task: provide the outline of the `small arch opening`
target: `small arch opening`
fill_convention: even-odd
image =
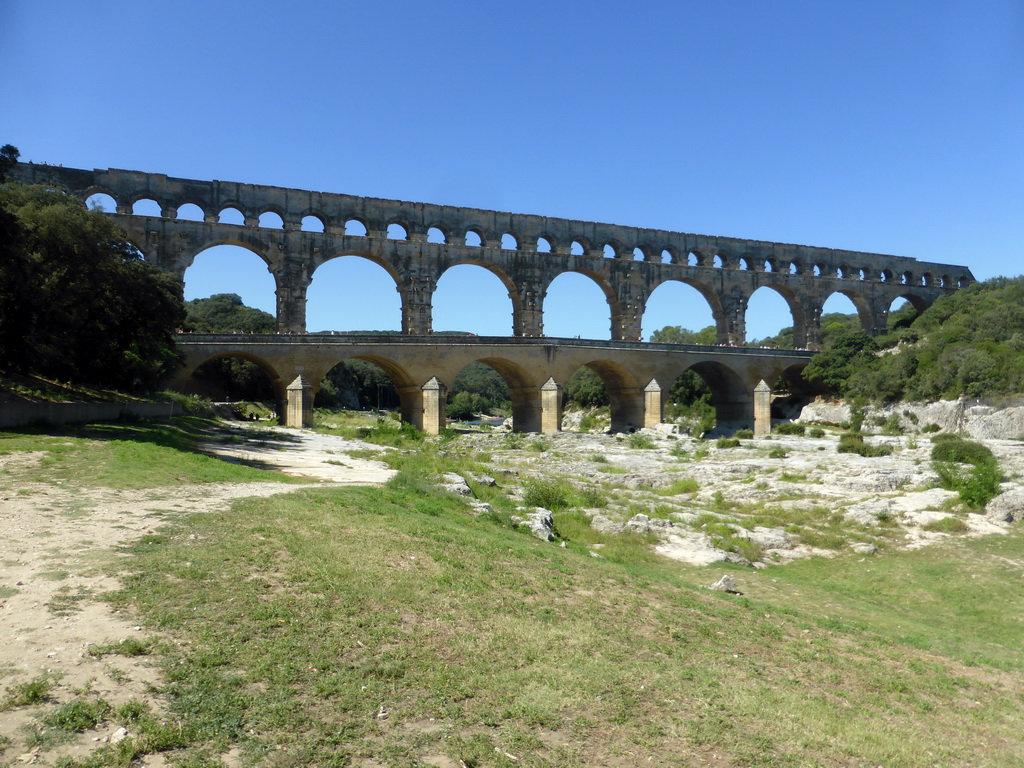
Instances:
[[[763,264],[763,271],[769,273],[777,271],[777,265],[773,259],[766,259]]]
[[[465,235],[464,242],[466,246],[474,247],[478,247],[482,246],[483,240],[481,234],[474,230],[468,230]]]
[[[603,256],[606,258],[617,258],[617,250],[615,246],[611,243],[606,243],[603,247]]]
[[[697,253],[690,251],[687,257],[687,262],[688,266],[704,266],[705,262],[703,256]]]
[[[283,229],[284,225],[282,217],[277,213],[273,211],[266,211],[259,216],[258,222],[258,226],[262,228],[277,229]]]
[[[858,277],[860,281],[866,281],[867,279],[867,275],[866,271],[862,268],[858,270]]]
[[[178,208],[176,218],[177,220],[201,222],[205,220],[205,215],[203,211],[198,205],[191,203],[187,203],[182,205]]]
[[[323,233],[325,230],[325,225],[323,220],[319,217],[315,215],[306,215],[301,222],[301,231],[317,233]]]
[[[639,247],[635,247],[632,252],[632,256],[634,261],[646,261],[647,259],[646,255],[643,249]]]
[[[396,223],[392,223],[388,225],[387,232],[387,239],[400,240],[408,240],[408,233],[406,229],[402,224]]]
[[[676,261],[675,254],[671,250],[667,249],[663,249],[661,253],[661,263],[675,263]]]
[[[501,240],[501,248],[507,250],[518,250],[519,246],[517,238],[513,235],[509,233],[503,233]]]
[[[357,219],[352,219],[345,222],[344,234],[348,236],[358,236],[363,237],[367,236],[367,229],[365,224],[361,221]]]
[[[138,199],[133,205],[132,212],[135,215],[155,217],[161,217],[162,213],[161,206],[155,200],[148,198]]]
[[[551,243],[547,238],[543,237],[539,237],[537,241],[536,250],[537,253],[551,253],[552,249]]]
[[[434,226],[427,229],[427,242],[437,244],[446,244],[448,240],[446,233],[441,228]]]
[[[239,209],[232,207],[226,207],[220,211],[218,218],[218,222],[222,224],[227,224],[241,226],[245,225],[244,215]]]
[[[585,249],[582,243],[577,240],[573,240],[571,244],[570,249],[570,255],[577,256],[581,256],[585,254]]]
[[[90,210],[98,211],[106,213],[116,213],[117,207],[116,201],[111,195],[104,193],[96,193],[86,198],[85,203],[86,207]]]
[[[825,272],[825,268],[824,264],[818,263],[819,264],[814,264],[812,269],[814,277],[819,277],[823,276]]]
[[[914,276],[912,272],[908,271],[902,273],[900,283],[906,285],[912,285],[914,282]]]
[[[725,268],[726,264],[725,259],[721,255],[717,254],[713,258],[713,267],[720,269]]]
[[[881,282],[885,283],[889,283],[893,281],[895,276],[891,270],[887,269],[883,269],[879,274],[879,278]]]
[[[794,260],[789,263],[787,272],[792,275],[802,274],[802,264],[798,261]]]

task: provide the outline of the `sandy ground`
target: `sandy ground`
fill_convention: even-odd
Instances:
[[[96,597],[118,588],[118,583],[103,573],[118,547],[154,531],[168,518],[180,512],[211,512],[226,507],[233,499],[291,492],[304,485],[280,483],[209,484],[140,490],[89,489],[48,483],[33,472],[42,454],[0,456],[5,485],[0,486],[0,684],[4,689],[45,676],[53,681],[52,700],[61,703],[83,695],[97,694],[115,707],[135,698],[160,706],[148,687],[158,682],[158,673],[145,656],[108,655],[98,658],[88,653],[89,647],[152,634]],[[210,444],[204,447],[231,460],[251,462],[308,480],[313,484],[380,484],[394,474],[381,463],[350,457],[345,452],[362,446],[335,436],[284,430],[280,440]],[[51,704],[41,707],[22,707],[0,713],[0,765],[52,765],[63,756],[83,758],[103,742],[120,740],[126,734],[115,725],[86,733],[69,743],[50,748],[32,747],[26,731]],[[166,765],[159,754],[142,763],[148,766]],[[244,436],[245,427],[236,427],[238,436]]]

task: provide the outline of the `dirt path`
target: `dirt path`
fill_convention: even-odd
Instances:
[[[158,672],[145,656],[89,655],[90,646],[116,643],[128,638],[146,639],[149,632],[96,597],[119,587],[117,581],[103,574],[117,548],[155,530],[181,512],[215,512],[239,498],[268,496],[309,486],[281,483],[210,484],[139,490],[115,490],[21,481],[13,487],[0,487],[0,687],[7,689],[43,677],[53,682],[49,693],[57,704],[82,696],[100,696],[115,708],[134,698],[160,708],[149,687],[158,682]],[[205,448],[230,460],[250,462],[322,484],[380,484],[394,473],[379,462],[350,457],[345,452],[361,445],[332,436],[281,430],[281,439],[208,444]],[[29,730],[53,703],[0,711],[0,765],[52,765],[63,756],[82,758],[103,742],[117,741],[126,734],[116,725],[85,733],[71,742],[59,745],[35,744]],[[15,454],[0,457],[0,466],[24,477],[43,454]],[[142,762],[149,767],[166,764],[159,754]],[[229,430],[244,439],[244,426]]]

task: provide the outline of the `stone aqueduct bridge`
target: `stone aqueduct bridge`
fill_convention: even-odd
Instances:
[[[780,293],[792,312],[795,347],[816,349],[820,341],[820,318],[825,299],[838,291],[853,300],[864,328],[875,335],[885,329],[891,302],[903,296],[919,310],[974,279],[967,267],[918,261],[909,258],[438,205],[217,181],[199,181],[126,170],[86,170],[20,163],[11,174],[17,181],[55,185],[85,200],[98,192],[115,199],[115,218],[146,258],[181,280],[200,251],[226,243],[250,249],[265,261],[276,282],[278,337],[178,338],[188,360],[185,374],[205,359],[226,354],[247,357],[263,367],[275,382],[282,406],[289,401],[288,423],[301,420],[302,391],[285,394],[293,372],[316,387],[332,361],[358,356],[381,365],[398,383],[404,417],[434,432],[444,403],[443,384],[455,378],[449,364],[482,360],[501,372],[512,389],[517,429],[558,428],[546,399],[582,363],[601,373],[610,391],[615,426],[648,424],[660,417],[660,399],[652,394],[671,385],[670,371],[693,367],[715,388],[720,420],[748,422],[753,413],[753,387],[761,380],[773,382],[780,371],[806,362],[807,354],[737,349],[746,340],[745,311],[752,293],[763,286]],[[319,266],[342,255],[360,255],[386,269],[401,296],[403,337],[399,339],[305,336],[305,294]],[[512,308],[514,338],[454,342],[428,337],[432,330],[432,294],[445,270],[461,264],[479,265],[496,275],[507,288]],[[710,305],[721,347],[699,348],[640,344],[641,322],[648,298],[657,287],[674,280],[694,287]],[[543,339],[543,301],[550,283],[563,272],[580,272],[595,281],[607,298],[611,323],[610,342]],[[161,216],[134,215],[134,205],[141,200],[155,201]],[[184,204],[199,206],[203,222],[176,218]],[[240,211],[244,224],[220,223],[225,208]],[[260,216],[269,212],[281,217],[280,228],[261,226]],[[314,218],[322,231],[306,231]]]

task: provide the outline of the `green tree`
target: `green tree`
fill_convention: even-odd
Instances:
[[[607,405],[609,401],[603,379],[592,369],[584,365],[576,371],[570,379],[566,387],[566,397],[569,402],[582,407],[591,407]]]
[[[6,177],[9,172],[17,163],[20,153],[17,148],[9,144],[0,147],[0,183],[6,182]]]
[[[0,187],[0,295],[0,365],[7,370],[42,375],[70,381],[129,390],[143,390],[154,386],[179,363],[172,334],[185,320],[178,286],[172,278],[146,262],[107,215],[88,211],[80,201],[53,189],[8,183]]]
[[[870,365],[878,346],[868,333],[862,330],[856,330],[838,330],[825,349],[813,358],[804,371],[804,377],[809,380],[818,382],[827,388],[831,394],[841,397],[846,394],[850,377],[860,367]]]
[[[703,345],[715,345],[717,341],[717,331],[715,326],[708,326],[698,331],[694,331],[677,326],[667,326],[655,331],[651,334],[650,341],[656,343],[690,344]]]
[[[207,298],[197,299],[187,302],[185,306],[187,315],[186,329],[198,333],[274,333],[276,329],[276,320],[274,316],[261,310],[244,305],[240,296],[236,294],[217,294]]]

